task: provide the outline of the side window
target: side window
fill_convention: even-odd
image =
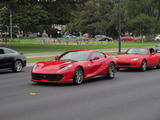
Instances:
[[[94,52],[91,56],[91,60],[92,59],[96,56],[98,56],[101,60],[101,58],[105,58],[105,55],[102,53],[98,52]]]
[[[0,49],[0,54],[4,54],[4,50],[2,49]]]
[[[10,49],[5,49],[5,54],[9,54],[16,53],[16,52]]]
[[[150,54],[154,53],[154,49],[150,48]]]
[[[106,57],[103,53],[99,53],[99,57],[101,58],[105,58]]]

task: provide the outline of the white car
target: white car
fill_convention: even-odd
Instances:
[[[155,41],[160,41],[160,35],[158,35],[155,37]]]

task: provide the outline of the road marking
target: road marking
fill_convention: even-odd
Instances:
[[[38,93],[32,92],[30,92],[29,95],[32,96],[38,95]]]

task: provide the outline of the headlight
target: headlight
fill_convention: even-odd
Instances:
[[[39,63],[41,64],[34,64],[33,69],[33,70],[39,67],[41,67],[45,64]]]
[[[38,65],[39,64],[34,64],[33,69],[34,70]]]
[[[132,58],[131,61],[137,61],[139,59],[137,58]]]
[[[114,60],[118,60],[120,58],[117,57],[113,57]]]
[[[64,67],[58,71],[56,72],[61,72],[66,70],[72,67],[74,65],[71,64],[69,65]]]

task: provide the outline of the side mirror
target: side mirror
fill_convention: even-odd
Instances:
[[[93,56],[95,57],[91,60],[97,60],[101,58],[98,56]]]
[[[152,51],[151,55],[155,55],[154,51],[153,53]]]
[[[158,49],[157,48],[156,53],[160,53],[160,50]]]
[[[58,60],[59,56],[54,56],[54,59],[57,60]]]

